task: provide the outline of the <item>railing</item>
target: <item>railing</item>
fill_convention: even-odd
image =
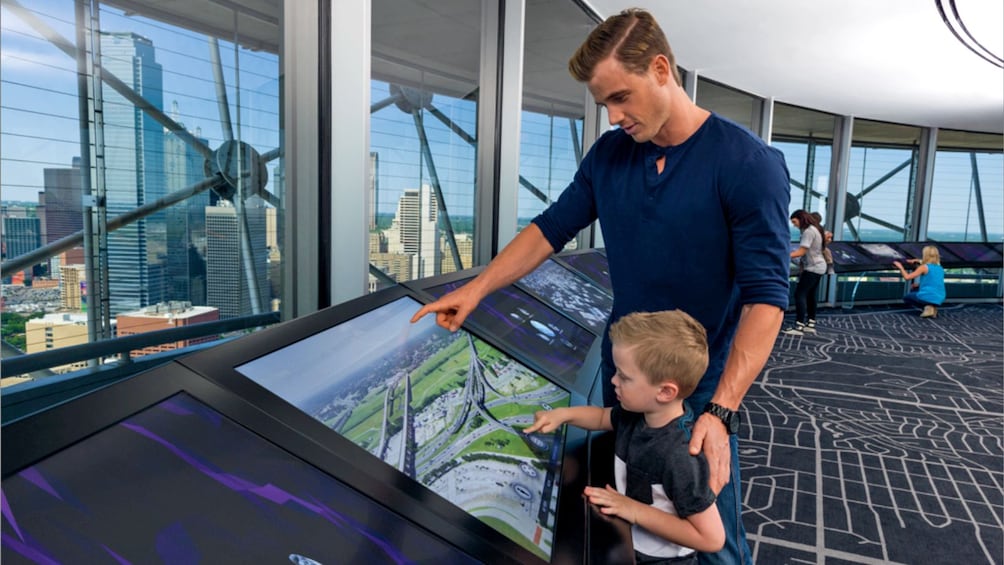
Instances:
[[[214,335],[221,335],[271,325],[281,321],[278,311],[145,333],[47,351],[4,358],[0,371],[3,378],[21,375],[38,375],[53,367],[97,359],[118,358],[110,362],[61,375],[46,376],[6,387],[0,393],[0,406],[3,424],[131,376],[197,350],[219,345],[220,340],[139,357],[132,357],[130,352],[148,347]]]

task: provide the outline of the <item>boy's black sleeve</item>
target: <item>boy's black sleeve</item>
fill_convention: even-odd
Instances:
[[[689,454],[687,443],[683,444],[674,451],[672,456],[668,458],[663,479],[663,486],[676,509],[678,515],[682,518],[698,513],[708,508],[715,503],[716,497],[709,485],[710,473],[707,461],[703,453],[693,456]]]

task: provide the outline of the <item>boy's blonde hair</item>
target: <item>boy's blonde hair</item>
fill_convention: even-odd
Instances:
[[[679,387],[679,398],[686,398],[691,394],[706,371],[709,363],[706,329],[691,316],[680,310],[655,312],[637,312],[622,317],[610,327],[609,335],[612,343],[617,346],[631,348],[636,364],[652,384],[658,385],[667,382],[673,382]]]

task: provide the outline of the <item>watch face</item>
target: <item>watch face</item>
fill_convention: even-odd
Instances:
[[[739,430],[739,414],[736,412],[732,412],[728,418],[727,426],[731,434],[736,434]]]

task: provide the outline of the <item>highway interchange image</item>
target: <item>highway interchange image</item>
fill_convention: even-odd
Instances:
[[[285,360],[295,357],[296,371],[272,353],[238,369],[369,452],[545,559],[549,559],[553,540],[563,441],[562,435],[524,435],[521,430],[532,423],[535,411],[569,405],[569,394],[484,341],[463,330],[452,333],[437,327],[429,316],[413,325],[408,321],[419,305],[411,299],[401,299],[283,349]]]

